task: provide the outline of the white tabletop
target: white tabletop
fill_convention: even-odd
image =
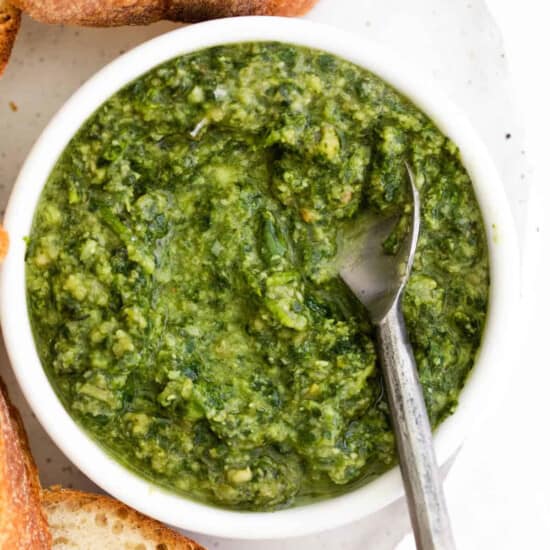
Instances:
[[[487,0],[492,16],[483,0],[321,0],[308,17],[354,31],[395,50],[420,71],[431,75],[465,112],[484,139],[500,171],[522,241],[526,235],[530,246],[522,246],[527,258],[524,274],[528,285],[527,301],[531,309],[531,340],[517,368],[518,375],[502,404],[465,444],[447,477],[446,488],[459,547],[466,549],[550,548],[550,480],[546,474],[550,449],[541,445],[547,432],[543,419],[548,417],[543,405],[550,379],[540,347],[533,343],[546,337],[538,296],[532,291],[538,283],[536,266],[550,267],[550,262],[537,265],[546,234],[541,221],[543,194],[539,188],[535,209],[526,217],[528,190],[533,180],[533,156],[525,144],[523,119],[537,125],[539,109],[537,101],[531,101],[532,89],[524,84],[542,67],[524,58],[537,50],[530,34],[531,25],[543,33],[544,8],[542,0],[526,0],[521,4],[511,0]],[[0,83],[0,205],[3,209],[20,165],[44,125],[67,97],[86,79],[109,60],[142,41],[176,26],[166,22],[145,28],[83,29],[45,26],[25,19],[9,68]],[[361,522],[331,532],[295,540],[247,543],[195,536],[210,548],[271,550],[323,548],[372,549],[414,548],[411,538],[405,536],[409,528],[406,507],[402,501]],[[44,484],[60,483],[86,489],[95,488],[53,445],[27,408],[17,388],[3,350],[0,356],[0,373],[8,382],[12,396],[22,411]],[[524,119],[519,116],[511,87],[521,94]],[[518,82],[510,82],[509,58],[515,74],[522,75]],[[546,292],[544,305],[550,305],[550,298]],[[504,46],[500,30],[504,30]]]

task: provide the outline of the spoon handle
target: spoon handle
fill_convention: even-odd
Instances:
[[[454,550],[454,543],[438,466],[436,461],[430,425],[414,358],[408,339],[401,309],[399,298],[377,326],[377,335],[386,390],[392,411],[393,425],[400,462],[400,466],[417,547],[420,550]]]

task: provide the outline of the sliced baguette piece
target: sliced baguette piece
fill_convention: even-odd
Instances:
[[[291,16],[304,15],[318,0],[11,0],[19,7],[35,19],[43,22],[90,26],[142,25],[165,19],[176,21],[191,22],[224,17],[250,15],[272,15]]]
[[[21,16],[20,10],[6,0],[0,0],[0,75],[2,74],[7,64],[17,34],[20,26]]]
[[[0,550],[45,550],[51,548],[51,539],[46,519],[41,508],[41,490],[37,470],[32,457],[22,422],[18,412],[9,402],[6,389],[0,379]]]
[[[202,546],[166,527],[160,523],[139,513],[111,497],[55,487],[42,492],[43,508],[47,516],[53,539],[53,550],[205,550]]]

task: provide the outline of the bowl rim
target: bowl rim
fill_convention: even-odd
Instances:
[[[487,406],[503,392],[517,344],[512,335],[512,321],[519,307],[519,256],[514,224],[503,188],[491,159],[483,143],[459,109],[442,94],[430,79],[416,72],[391,51],[352,33],[309,21],[276,17],[241,17],[205,22],[175,30],[144,43],[111,62],[80,87],[51,120],[29,153],[13,188],[3,221],[12,241],[0,277],[0,315],[6,349],[17,379],[29,404],[47,433],[70,460],[101,488],[143,513],[174,526],[210,535],[246,539],[284,538],[322,531],[355,521],[386,506],[404,493],[397,466],[368,484],[334,498],[274,512],[241,512],[219,508],[170,493],[133,473],[111,457],[75,423],[59,401],[40,363],[32,334],[27,308],[25,282],[25,237],[29,233],[37,201],[53,166],[70,139],[90,115],[108,98],[126,84],[156,66],[174,57],[216,45],[256,41],[279,41],[326,51],[370,70],[394,87],[428,115],[460,148],[463,163],[471,177],[484,220],[489,251],[491,280],[488,317],[476,364],[461,394],[460,403],[455,413],[443,422],[435,434],[436,453],[440,464],[448,459],[487,410]]]

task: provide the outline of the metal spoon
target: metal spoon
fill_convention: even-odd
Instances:
[[[376,222],[367,228],[359,247],[341,263],[340,276],[366,308],[376,329],[378,347],[385,384],[391,411],[401,470],[417,547],[422,550],[450,550],[455,549],[439,471],[435,456],[430,425],[413,355],[408,339],[401,308],[401,297],[411,271],[420,227],[420,202],[411,168],[406,166],[412,194],[412,223],[408,234],[396,256],[385,254],[382,244],[396,223],[396,217]]]

